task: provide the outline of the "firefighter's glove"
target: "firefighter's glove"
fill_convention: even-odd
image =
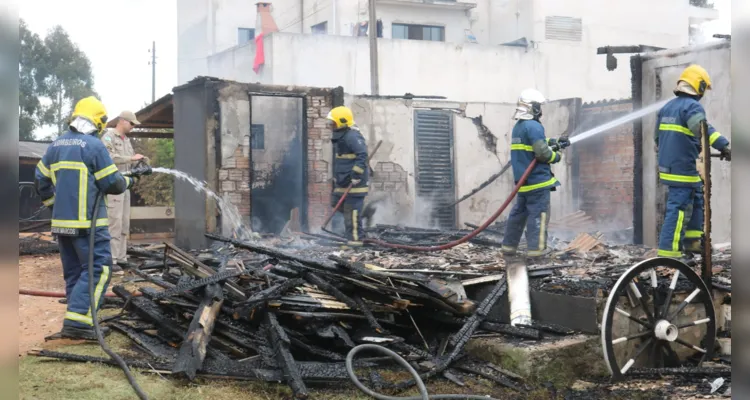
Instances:
[[[557,145],[559,146],[559,150],[562,150],[570,146],[571,143],[567,137],[562,137],[558,139],[557,140]]]
[[[722,150],[721,151],[720,159],[722,160],[731,161],[731,150],[728,145],[727,147],[726,147]]]

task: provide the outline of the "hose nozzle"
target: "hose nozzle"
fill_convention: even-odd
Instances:
[[[153,171],[150,165],[149,165],[145,161],[141,160],[129,171],[123,175],[134,177],[138,177],[146,175],[151,175]]]

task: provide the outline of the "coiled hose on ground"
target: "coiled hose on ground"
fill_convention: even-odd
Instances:
[[[363,392],[368,395],[379,400],[428,400],[451,399],[482,400],[497,400],[488,396],[456,394],[447,394],[429,395],[426,387],[418,372],[404,359],[399,355],[391,350],[379,345],[371,344],[363,344],[355,347],[348,353],[345,362],[346,369],[349,376],[354,385]],[[380,394],[371,390],[362,384],[357,377],[354,371],[353,364],[353,360],[356,354],[365,350],[370,350],[379,352],[395,360],[398,364],[407,369],[415,381],[421,396],[405,397],[396,397]]]
[[[389,248],[402,249],[406,250],[428,252],[446,250],[466,242],[479,234],[491,224],[500,216],[510,203],[518,192],[520,188],[526,181],[531,172],[538,162],[535,158],[529,165],[522,176],[516,184],[512,192],[494,214],[480,226],[462,238],[441,245],[433,246],[414,246],[390,243],[376,239],[364,239],[363,242]]]

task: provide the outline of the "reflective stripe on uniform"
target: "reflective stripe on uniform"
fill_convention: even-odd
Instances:
[[[65,319],[85,324],[91,326],[93,326],[93,320],[91,316],[88,316],[81,314],[69,311],[67,311],[65,315]]]
[[[541,251],[545,250],[546,246],[546,239],[545,241],[546,233],[547,214],[546,212],[542,212],[540,216],[540,225],[539,242],[539,246],[538,250]]]
[[[517,248],[503,245],[501,248],[502,253],[509,254],[515,254],[517,250]]]
[[[678,216],[673,237],[672,248],[671,250],[674,252],[679,252],[680,237],[682,232],[684,217],[684,211],[678,209]]]
[[[556,158],[557,157],[557,153],[553,151],[549,160],[548,159],[548,163],[549,163],[553,162]]]
[[[684,183],[700,183],[701,181],[700,176],[681,175],[671,174],[660,172],[659,176],[661,180],[668,181]]]
[[[112,164],[107,167],[106,167],[95,173],[94,174],[95,180],[99,180],[108,176],[116,172],[118,172],[118,170],[115,164]]]
[[[356,172],[358,174],[363,174],[364,172],[364,170],[358,166],[356,165],[352,167],[352,171]]]
[[[86,229],[91,227],[91,220],[68,220],[52,219],[51,224],[52,227],[82,229]],[[96,227],[108,226],[108,218],[101,218],[96,220]]]
[[[48,207],[54,204],[55,198],[54,194],[52,197],[48,199],[43,201],[43,205]]]
[[[660,124],[659,126],[659,130],[668,131],[672,131],[679,132],[685,134],[689,136],[694,136],[693,132],[691,131],[687,128],[683,126],[675,124]]]
[[[43,161],[40,160],[37,165],[37,167],[39,170],[45,177],[50,178],[50,172],[48,168],[44,165]]]
[[[687,230],[686,233],[685,238],[693,239],[696,238],[701,238],[703,234],[703,232],[699,230]]]
[[[517,150],[533,152],[534,151],[532,146],[531,145],[517,144],[511,144],[511,150]]]
[[[51,165],[51,170],[53,174],[53,184],[56,178],[54,174],[57,171],[66,169],[67,170],[77,170],[79,174],[78,213],[78,221],[86,221],[87,217],[88,169],[85,163],[76,161],[61,161]],[[67,226],[65,227],[76,228],[71,226]]]
[[[355,242],[359,241],[358,230],[358,212],[356,209],[352,211],[352,225],[353,227],[352,232],[353,238]]]
[[[351,193],[368,193],[369,189],[368,187],[362,187],[360,188],[353,188],[348,192]],[[346,192],[347,188],[335,188],[334,191],[336,193],[342,193]]]
[[[677,251],[661,250],[661,249],[657,251],[657,255],[659,256],[670,257],[681,257],[683,252]]]
[[[531,185],[526,185],[522,186],[519,190],[519,192],[527,192],[542,188],[548,187],[554,185],[557,181],[557,179],[553,177],[547,181]]]
[[[348,154],[337,154],[336,157],[338,159],[356,159],[356,154],[350,153],[346,153]]]
[[[94,307],[99,304],[99,301],[103,293],[105,285],[109,278],[110,272],[110,267],[106,265],[102,265],[102,273],[100,277],[99,281],[96,286],[94,296],[95,297],[94,304],[89,306],[89,310],[87,316],[91,317],[92,314],[91,307]]]
[[[712,145],[713,145],[715,141],[719,139],[721,136],[721,134],[717,131],[715,132],[709,136],[709,144]]]

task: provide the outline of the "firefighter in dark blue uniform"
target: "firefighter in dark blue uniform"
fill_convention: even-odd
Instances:
[[[551,171],[551,165],[560,161],[562,154],[552,148],[568,145],[566,140],[546,139],[544,128],[538,119],[542,116],[541,107],[545,100],[541,93],[532,89],[527,89],[521,95],[514,117],[517,121],[512,131],[511,164],[516,184],[531,162],[536,158],[537,164],[519,191],[516,202],[508,217],[502,250],[505,255],[515,255],[522,235],[526,227],[527,251],[528,258],[542,256],[546,248],[547,236],[547,228],[550,216],[550,193],[560,184]]]
[[[343,214],[347,237],[349,246],[362,246],[363,233],[362,228],[362,212],[365,198],[368,192],[369,168],[367,164],[367,148],[363,135],[355,125],[351,109],[341,106],[332,109],[326,117],[330,122],[332,131],[332,140],[334,148],[334,161],[333,170],[335,183],[332,198],[332,206],[336,205],[351,184],[351,188],[339,211]]]
[[[731,160],[731,153],[728,140],[717,131],[707,121],[705,110],[699,102],[707,90],[711,89],[711,80],[706,70],[697,65],[691,65],[684,70],[679,78],[675,92],[676,97],[665,105],[658,113],[655,139],[658,150],[659,177],[661,182],[669,187],[665,216],[659,238],[658,255],[676,258],[684,258],[683,251],[694,253],[702,251],[704,211],[703,183],[696,166],[696,161],[702,151],[703,135],[708,135],[710,145],[721,152],[721,158]]]
[[[94,253],[94,276],[90,278],[88,270],[89,236],[94,203],[98,193],[121,194],[133,184],[132,178],[121,175],[109,155],[104,145],[96,135],[104,129],[107,120],[106,111],[101,102],[93,97],[86,97],[76,104],[68,131],[51,143],[38,165],[35,174],[35,184],[44,204],[52,209],[51,229],[58,241],[66,287],[67,310],[60,335],[65,338],[95,340],[88,284],[89,279],[93,279],[95,284],[95,306],[100,308],[110,280],[112,262],[106,204],[100,200],[96,223]]]

